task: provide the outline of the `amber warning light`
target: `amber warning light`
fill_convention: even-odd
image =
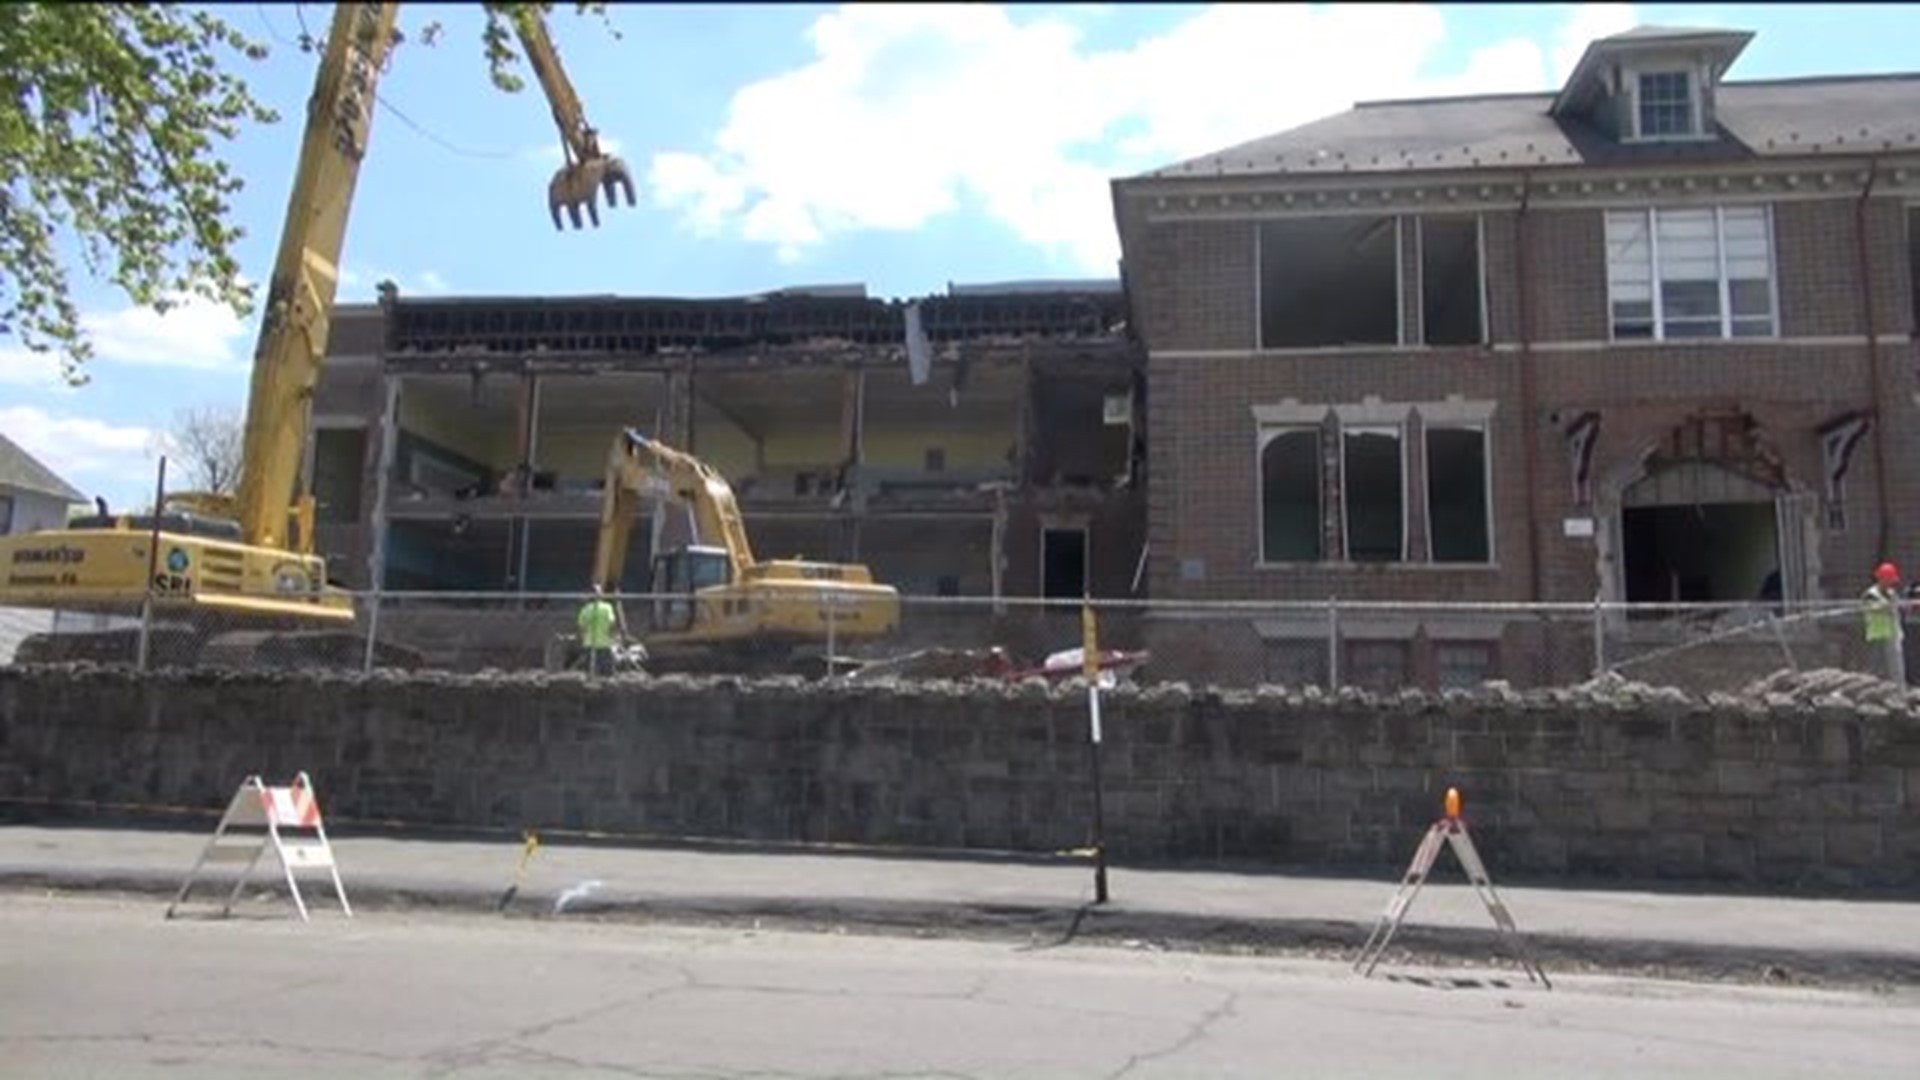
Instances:
[[[1445,816],[1449,819],[1459,819],[1461,810],[1461,797],[1457,788],[1449,788],[1446,793],[1444,802]]]

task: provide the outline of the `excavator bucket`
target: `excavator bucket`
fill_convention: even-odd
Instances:
[[[582,228],[582,209],[595,228],[600,224],[597,203],[598,195],[603,192],[610,209],[618,204],[617,194],[624,192],[627,206],[636,205],[635,185],[629,168],[622,159],[612,156],[597,156],[560,168],[549,184],[549,209],[556,230],[562,230],[562,210],[575,229]]]

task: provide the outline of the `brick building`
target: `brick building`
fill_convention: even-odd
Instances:
[[[389,299],[339,310],[315,399],[306,471],[318,502],[316,540],[342,585],[498,597],[383,607],[380,629],[451,665],[535,663],[549,631],[569,625],[572,602],[542,606],[526,594],[581,593],[590,579],[607,452],[621,427],[633,426],[714,464],[737,490],[757,556],[862,561],[909,597],[1128,596],[1138,581],[1145,515],[1140,427],[1144,366],[1117,282],[1045,282],[966,287],[905,303],[869,298],[861,286],[790,290],[741,299],[527,298]],[[993,638],[1031,652],[1056,638],[989,606],[923,615],[926,606],[906,612],[908,636],[958,643]],[[637,527],[622,588],[644,593],[652,551],[688,540],[684,515],[670,511]]]
[[[1155,599],[1583,601],[1735,601],[1853,596],[1878,557],[1920,561],[1920,427],[1915,330],[1920,287],[1920,75],[1740,82],[1723,79],[1752,36],[1738,31],[1642,29],[1593,42],[1564,86],[1550,93],[1367,103],[1325,120],[1112,184],[1129,298],[1148,356],[1148,586]],[[1586,659],[1508,620],[1416,614],[1345,625],[1348,678],[1377,685],[1566,677]],[[1316,679],[1328,672],[1321,616],[1253,620],[1201,642],[1169,622],[1158,640],[1196,678],[1211,655],[1265,679]],[[1631,636],[1664,632],[1615,620],[1607,630]]]

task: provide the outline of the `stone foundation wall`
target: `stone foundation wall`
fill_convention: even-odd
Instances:
[[[244,775],[312,773],[330,816],[440,824],[621,830],[693,836],[1049,851],[1085,844],[1091,812],[1085,696],[1074,684],[858,686],[665,678],[587,684],[575,676],[247,676],[0,667],[0,799],[145,803],[218,809]],[[1269,864],[1401,870],[1450,784],[1464,790],[1468,817],[1495,872],[1762,883],[1920,887],[1920,696],[1855,676],[1816,672],[1738,696],[1696,697],[1611,681],[1565,691],[1327,696],[1316,691],[1194,692],[1183,685],[1115,690],[1105,697],[1105,805],[1110,850],[1118,860],[1251,860]]]

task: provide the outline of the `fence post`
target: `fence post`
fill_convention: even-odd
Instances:
[[[397,463],[397,412],[400,383],[397,377],[390,374],[385,377],[385,398],[381,422],[381,436],[371,528],[373,532],[368,558],[367,579],[372,598],[362,670],[369,674],[373,668],[377,641],[378,619],[385,583],[386,553],[390,521],[387,513],[390,477]]]
[[[1328,691],[1337,691],[1341,685],[1340,676],[1340,618],[1337,597],[1330,596],[1328,600],[1328,625],[1327,634],[1328,656]]]
[[[830,681],[836,673],[835,655],[836,647],[836,632],[838,616],[838,607],[834,596],[827,594],[826,612],[827,631],[825,677]]]
[[[143,674],[148,670],[154,601],[154,588],[159,566],[159,548],[165,493],[166,458],[163,454],[158,460],[154,501],[151,511],[151,527],[149,539],[149,554],[137,646],[136,669]]]
[[[1593,649],[1594,665],[1592,675],[1597,677],[1606,671],[1605,626],[1605,619],[1602,594],[1596,593],[1593,601],[1591,626],[1593,639]]]
[[[362,669],[364,673],[370,674],[373,669],[378,635],[378,630],[382,591],[376,589],[369,592],[370,602]]]

